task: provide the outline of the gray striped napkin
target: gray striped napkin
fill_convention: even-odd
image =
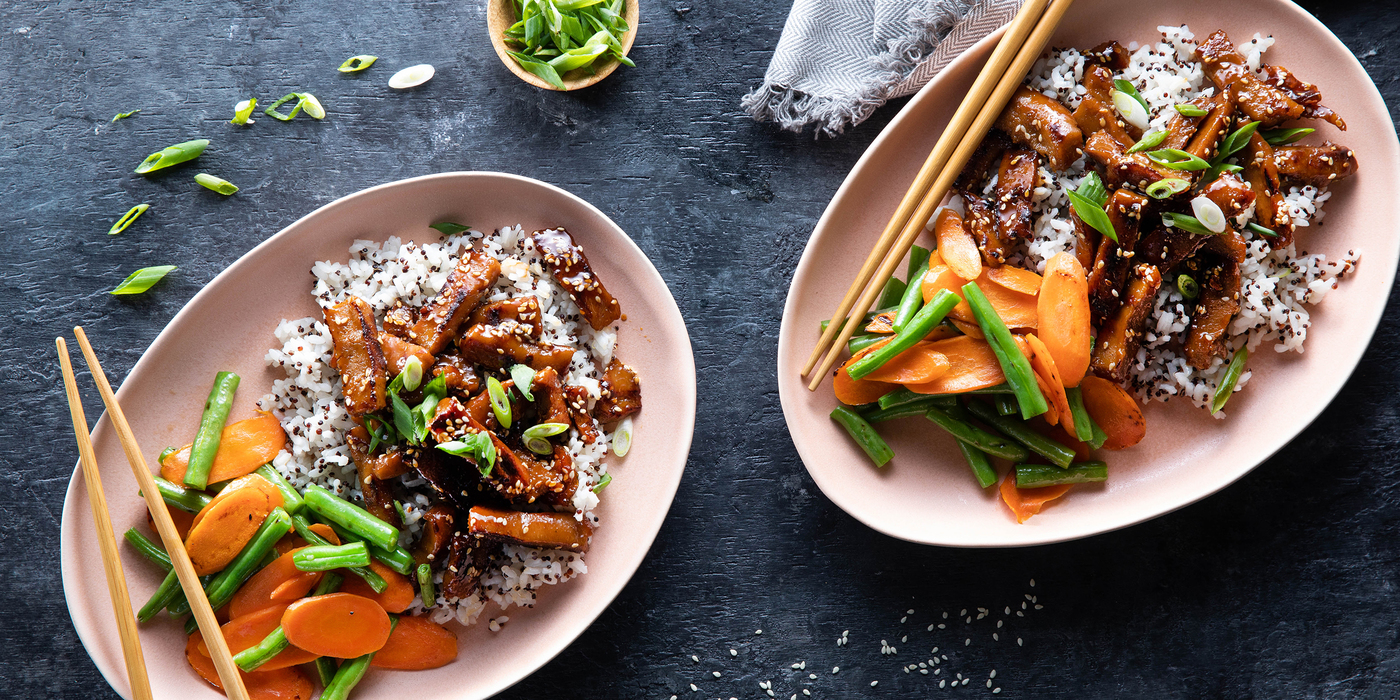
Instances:
[[[916,92],[963,51],[1010,20],[1020,5],[1014,0],[795,0],[762,84],[743,98],[742,107],[758,121],[773,121],[783,128],[799,132],[811,124],[817,135],[834,136],[863,121],[888,100]]]

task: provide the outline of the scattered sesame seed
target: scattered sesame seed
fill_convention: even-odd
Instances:
[[[993,633],[992,637],[994,641],[999,641],[999,637],[997,633]]]
[[[713,671],[712,674],[715,678],[719,678],[722,675],[720,671]]]
[[[835,674],[839,672],[839,666],[833,667],[832,674]]]
[[[874,681],[871,681],[870,685],[872,686],[870,687],[874,687],[878,685],[878,680]]]
[[[939,687],[940,688],[945,688],[947,683],[946,680],[940,680]]]
[[[970,638],[967,638],[965,641],[965,646],[971,645],[970,644],[971,641]]]
[[[1030,587],[1034,588],[1036,584],[1034,579],[1030,579],[1029,584]]]
[[[809,674],[809,678],[813,680],[817,679],[817,675],[813,673],[811,674]]]
[[[756,635],[761,635],[762,633],[762,629],[758,629],[753,633]]]
[[[1019,638],[1018,636],[1017,641],[1018,646],[1023,646],[1023,642],[1022,638]]]
[[[698,692],[698,687],[694,684],[693,683],[689,686],[693,693],[694,692]]]
[[[994,669],[989,673],[989,678],[995,679],[994,678],[996,677],[997,673],[995,669]]]
[[[729,651],[732,657],[737,656],[737,652],[736,650],[731,648]]]
[[[1000,687],[997,687],[992,690],[993,694],[998,694],[1002,691]]]
[[[692,655],[692,659],[694,663],[699,663],[700,659],[699,661],[698,655]]]

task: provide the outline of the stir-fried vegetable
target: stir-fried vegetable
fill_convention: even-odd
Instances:
[[[1036,488],[1074,484],[1100,482],[1107,480],[1107,464],[1101,461],[1087,461],[1073,464],[1066,468],[1045,465],[1027,464],[1017,465],[1014,470],[1016,488]]]
[[[1049,406],[1037,383],[1028,359],[1022,354],[1005,324],[975,282],[969,282],[963,288],[964,296],[967,300],[977,321],[996,356],[1008,383],[1013,389],[1023,417],[1028,419],[1046,412]]]
[[[1222,377],[1219,386],[1213,394],[1210,407],[1212,414],[1217,413],[1222,409],[1234,391],[1240,377],[1248,360],[1249,354],[1247,346],[1242,346],[1234,354]]]
[[[225,424],[232,407],[235,393],[240,381],[239,374],[221,370],[216,376],[205,406],[199,429],[193,442],[183,481],[185,485],[202,490],[208,485],[210,472],[220,445]]]
[[[831,418],[841,424],[877,467],[883,467],[893,457],[893,453],[886,442],[878,435],[866,420],[853,410],[845,406],[839,406],[831,412]]]

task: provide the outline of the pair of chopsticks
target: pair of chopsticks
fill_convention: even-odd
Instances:
[[[74,332],[151,514],[210,653],[226,694],[231,700],[248,700],[248,694],[211,606],[134,436],[82,327],[75,327]],[[129,680],[134,700],[151,700],[152,694],[132,608],[90,436],[66,342],[61,336],[56,342],[87,491],[92,509],[109,590],[116,616]]]
[[[803,377],[811,374],[823,351],[828,352],[807,388],[815,390],[839,358],[847,342],[861,325],[889,276],[906,254],[1035,61],[1044,49],[1073,0],[1026,0],[1006,29],[1004,35],[937,142],[842,301],[803,368]]]

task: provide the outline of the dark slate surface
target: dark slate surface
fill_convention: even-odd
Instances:
[[[377,183],[448,170],[503,170],[557,183],[596,204],[634,237],[667,279],[694,336],[701,398],[691,462],[670,516],[638,575],[596,624],[554,661],[502,697],[768,697],[757,683],[770,680],[778,698],[810,688],[813,697],[925,697],[957,672],[972,680],[961,694],[987,695],[991,670],[1003,697],[1394,697],[1400,694],[1400,507],[1395,450],[1399,313],[1389,313],[1356,374],[1318,422],[1257,470],[1219,495],[1144,525],[1075,543],[1004,552],[917,547],[875,534],[840,512],[814,489],[783,428],[772,361],[787,282],[810,229],[850,167],[898,108],[892,105],[839,140],[814,141],[753,123],[736,111],[737,99],[761,76],[786,14],[787,3],[649,1],[633,56],[639,64],[578,95],[548,94],[523,85],[500,66],[486,42],[483,11],[474,2],[41,2],[0,3],[0,199],[3,203],[0,396],[0,696],[30,698],[113,698],[73,633],[59,584],[58,535],[61,501],[76,457],[52,349],[52,338],[79,322],[103,339],[110,373],[121,378],[168,320],[205,283],[255,244],[319,205]],[[1313,3],[1311,8],[1359,56],[1395,111],[1400,104],[1400,3]],[[200,164],[245,188],[230,200],[192,186],[188,171],[145,180],[129,170],[153,149],[198,135],[216,142]],[[260,120],[248,131],[227,125],[232,103],[253,93],[262,100],[309,88],[330,110],[325,122]],[[166,263],[182,269],[146,296],[121,301],[104,293],[134,267]],[[399,66],[435,63],[438,77],[415,92],[391,94],[383,82]],[[112,219],[140,200],[155,206],[119,239],[102,235]],[[936,677],[900,672],[936,644],[947,658]],[[369,73],[343,78],[333,67],[357,52],[383,56]],[[969,624],[952,618],[980,606],[994,613]],[[138,108],[138,117],[109,125],[112,114]],[[899,648],[895,657],[879,654],[881,639]],[[101,408],[88,388],[90,416]]]

